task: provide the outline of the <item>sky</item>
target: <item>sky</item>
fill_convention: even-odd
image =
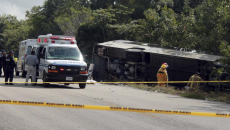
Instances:
[[[30,9],[34,6],[44,5],[43,4],[45,0],[0,0],[0,15],[7,14],[8,16],[8,14],[16,16],[19,20],[25,19],[25,15],[27,10],[32,10]]]

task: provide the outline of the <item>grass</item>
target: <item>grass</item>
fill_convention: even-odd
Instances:
[[[212,91],[210,92],[206,92],[199,90],[188,91],[181,89],[182,90],[177,90],[174,86],[164,87],[156,86],[158,85],[149,86],[145,84],[125,84],[127,85],[134,88],[148,91],[152,91],[156,92],[169,94],[176,95],[183,97],[195,99],[198,99],[211,101],[215,101],[229,103],[230,105],[230,94],[228,93],[216,93]],[[110,75],[110,79],[111,77],[113,81],[120,81],[117,78]]]
[[[206,92],[199,90],[185,91],[187,90],[176,90],[175,87],[171,86],[167,87],[151,86],[150,86],[143,84],[127,84],[128,86],[139,89],[148,91],[152,91],[157,92],[169,94],[182,96],[183,97],[197,99],[213,101],[223,102],[228,103],[230,103],[230,94],[226,93],[220,93],[210,92]]]

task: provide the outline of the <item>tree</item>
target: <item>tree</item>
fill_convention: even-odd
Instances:
[[[0,38],[0,47],[1,49],[5,49],[7,51],[12,50],[16,52],[18,52],[18,49],[20,41],[25,40],[27,37],[28,39],[28,34],[31,28],[28,26],[27,22],[22,20],[20,21],[17,20],[15,16],[7,15],[2,15],[4,16],[0,16],[0,23],[1,27]]]
[[[72,6],[70,9],[71,12],[68,14],[63,14],[56,18],[55,21],[59,26],[62,31],[66,35],[77,36],[78,30],[79,27],[84,24],[87,23],[91,22],[93,18],[91,9],[85,7],[81,7],[79,5],[76,11]]]
[[[37,38],[38,36],[39,35],[46,34],[50,33],[58,35],[59,34],[63,34],[63,33],[59,27],[54,21],[54,20],[59,14],[55,11],[57,11],[60,4],[67,2],[64,0],[49,0],[45,1],[43,6],[34,6],[31,10],[26,12],[26,17],[28,18],[27,22],[28,20],[29,25],[33,27],[31,31],[30,32],[30,37],[33,38]]]
[[[94,21],[101,29],[103,33],[103,40],[106,41],[105,30],[107,26],[108,28],[108,25],[114,23],[112,22],[116,22],[115,15],[115,14],[111,13],[115,11],[111,8],[107,9],[99,9],[94,11],[94,17],[95,17]]]
[[[229,5],[230,3],[224,0],[205,0],[202,5],[197,6],[195,10],[196,23],[194,27],[195,28],[195,32],[198,40],[197,42],[196,49],[200,49],[212,54],[221,54],[220,51],[220,45],[223,40],[227,42],[230,42],[228,37],[229,35],[229,29],[230,25],[228,21],[230,20],[230,15],[229,10],[230,12]]]

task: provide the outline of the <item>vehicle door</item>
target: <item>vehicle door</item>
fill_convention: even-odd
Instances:
[[[25,50],[25,46],[20,46],[19,51],[18,59],[17,64],[17,71],[22,71],[24,62],[24,56]]]
[[[32,47],[33,46],[28,46],[26,51],[25,58],[25,60],[27,56],[31,55]],[[27,72],[28,65],[25,64],[25,61],[24,63],[25,69]]]
[[[17,67],[17,71],[20,71],[21,66],[20,68],[19,65],[20,67],[19,63],[22,62],[20,60],[21,54],[20,56],[21,47],[19,47],[18,57],[17,64],[16,69]]]
[[[33,47],[31,52],[34,51],[35,53],[36,58],[37,56],[37,59],[39,59],[38,53],[39,49],[39,47]],[[39,76],[39,62],[36,66],[36,76]],[[39,61],[40,60],[38,60],[38,61]]]
[[[41,50],[39,57],[40,62],[39,63],[39,78],[43,78],[43,71],[44,71],[46,66],[48,65],[45,64],[46,56],[46,47],[42,48],[38,48]]]

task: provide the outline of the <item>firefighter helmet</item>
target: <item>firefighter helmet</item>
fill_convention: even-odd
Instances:
[[[167,63],[163,63],[161,66],[161,68],[168,68],[169,67]]]

